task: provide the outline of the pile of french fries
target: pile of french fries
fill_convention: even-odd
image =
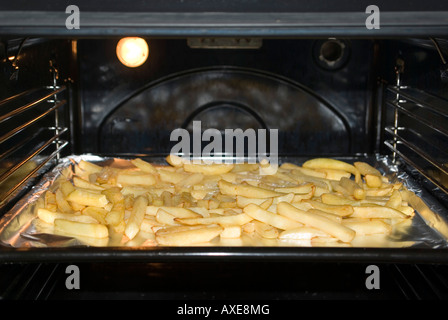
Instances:
[[[105,166],[82,160],[74,165],[73,174],[60,182],[55,190],[45,192],[42,203],[37,210],[37,219],[52,226],[56,233],[96,239],[108,239],[112,234],[119,235],[122,243],[130,242],[138,235],[146,240],[144,245],[157,246],[184,246],[208,244],[214,241],[223,244],[230,240],[252,235],[274,241],[279,245],[289,241],[304,240],[317,245],[336,243],[349,244],[357,237],[375,234],[390,235],[396,225],[412,219],[415,211],[406,201],[403,183],[392,183],[376,169],[364,161],[351,163],[329,158],[310,159],[302,164],[283,163],[274,174],[261,174],[263,163],[207,164],[190,162],[172,155],[166,158],[167,164],[153,164],[138,158],[129,160],[129,168],[117,168]]]

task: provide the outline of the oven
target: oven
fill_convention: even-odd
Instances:
[[[340,1],[336,4],[299,1],[279,2],[265,0],[243,1],[192,1],[104,2],[72,1],[68,3],[19,0],[2,5],[0,24],[1,83],[0,88],[0,172],[2,233],[0,248],[0,297],[9,300],[100,299],[191,300],[223,300],[444,299],[448,297],[448,260],[446,222],[448,210],[448,14],[448,4],[435,1],[419,3],[377,1],[373,7],[366,1]],[[406,247],[377,244],[351,247],[325,246],[185,246],[173,247],[66,245],[66,240],[17,232],[13,224],[27,224],[27,214],[16,215],[37,191],[45,188],[56,169],[68,161],[141,158],[153,162],[168,155],[175,144],[170,135],[177,129],[192,130],[198,122],[200,132],[213,128],[222,132],[228,129],[278,130],[278,162],[302,164],[306,159],[322,157],[352,162],[360,159],[378,165],[405,183],[419,198],[418,214],[428,228],[412,236],[416,244]],[[120,39],[138,36],[147,46],[144,63],[136,67],[126,66],[116,55]],[[67,285],[74,270],[80,274],[80,288]],[[377,271],[381,280],[379,288],[369,287],[368,281]]]

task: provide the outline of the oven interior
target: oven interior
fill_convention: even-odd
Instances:
[[[191,129],[194,121],[201,121],[202,129],[279,129],[278,157],[306,157],[325,156],[343,159],[363,155],[386,155],[413,177],[443,205],[447,207],[448,175],[448,33],[437,36],[390,36],[386,37],[338,36],[285,36],[281,37],[221,36],[168,37],[143,35],[149,47],[149,57],[141,67],[127,68],[117,58],[116,47],[121,36],[92,35],[80,37],[70,36],[20,36],[5,34],[0,36],[0,58],[2,70],[0,80],[0,162],[1,214],[6,213],[62,156],[86,154],[129,158],[137,156],[149,158],[168,154],[175,142],[170,141],[170,133],[177,128]],[[368,291],[364,286],[366,264],[361,263],[279,262],[272,263],[254,262],[238,263],[102,262],[78,262],[87,278],[83,290],[69,291],[64,287],[65,263],[5,263],[0,267],[1,297],[8,299],[67,299],[105,297],[109,298],[188,299],[267,298],[294,299],[298,298],[443,299],[448,295],[448,271],[445,264],[387,263],[381,266],[384,276],[382,291]],[[251,280],[273,270],[280,276],[267,279],[264,287]],[[287,276],[293,267],[297,270],[291,278]],[[247,285],[242,287],[240,279],[246,279]]]

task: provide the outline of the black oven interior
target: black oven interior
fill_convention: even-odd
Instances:
[[[12,24],[0,29],[0,58],[1,62],[0,91],[0,160],[1,214],[5,213],[59,157],[76,154],[92,154],[128,157],[163,155],[169,153],[174,143],[169,134],[176,128],[191,129],[193,121],[200,120],[203,129],[279,129],[278,151],[280,157],[295,156],[311,157],[321,155],[341,158],[367,154],[389,155],[414,176],[446,206],[448,185],[448,132],[446,128],[448,112],[448,31],[445,24],[423,34],[405,28],[380,36],[366,36],[364,29],[358,34],[349,26],[333,35],[329,27],[326,36],[316,22],[305,36],[296,29],[297,35],[281,34],[274,36],[224,31],[218,35],[179,31],[180,36],[156,34],[157,26],[142,35],[149,47],[149,57],[141,67],[127,68],[116,56],[117,41],[127,35],[123,26],[116,35],[92,26],[81,36],[50,27],[31,32]],[[358,285],[366,265],[332,264],[332,276],[326,264],[314,263],[296,265],[286,262],[277,264],[205,265],[158,263],[111,265],[99,263],[81,265],[91,277],[85,291],[69,292],[63,289],[64,264],[4,264],[1,269],[2,297],[31,299],[117,297],[161,299],[180,298],[228,298],[248,294],[262,298],[427,298],[445,299],[448,293],[447,273],[445,265],[386,264],[383,268],[388,288],[378,295]],[[269,281],[266,291],[255,286],[240,291],[234,276],[238,271],[242,278],[274,269],[284,275],[290,267],[301,270],[290,283],[286,277]],[[179,269],[191,280],[205,274],[201,281],[177,282]],[[331,282],[335,274],[344,275],[338,282]],[[124,272],[131,281],[124,283],[116,280],[125,278]]]

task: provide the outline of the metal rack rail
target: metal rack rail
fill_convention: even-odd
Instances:
[[[26,187],[27,182],[38,176],[43,167],[57,160],[61,152],[69,143],[62,138],[69,128],[61,125],[61,114],[57,112],[67,104],[67,100],[58,98],[67,90],[66,86],[58,87],[55,82],[50,86],[31,89],[7,98],[0,102],[0,209],[4,207],[10,200],[14,196]]]
[[[390,97],[386,100],[386,104],[394,109],[394,121],[393,125],[388,126],[384,129],[390,138],[383,143],[393,152],[394,158],[399,157],[414,168],[428,180],[444,192],[448,194],[448,101],[442,98],[418,89],[402,86],[397,80],[397,86],[388,86],[387,90]]]

